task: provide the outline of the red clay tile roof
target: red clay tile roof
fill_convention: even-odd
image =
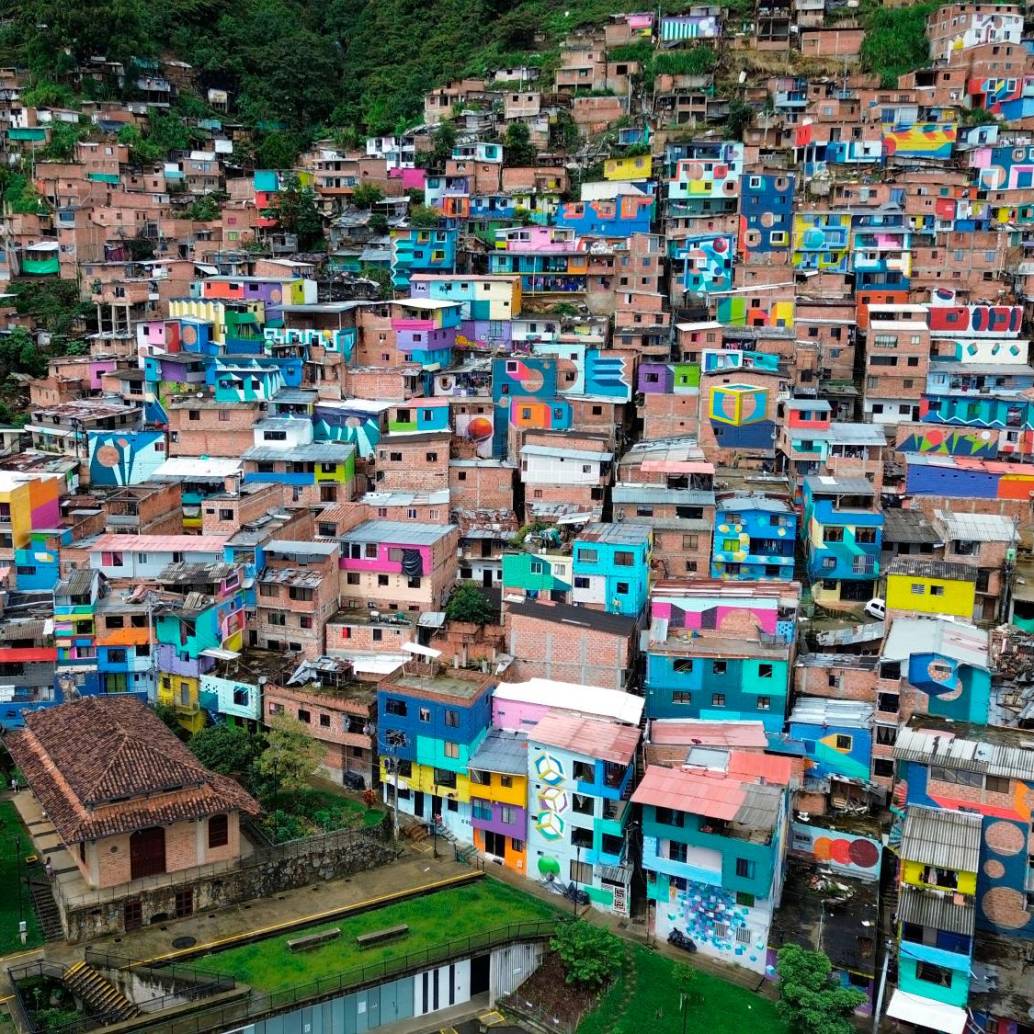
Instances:
[[[65,844],[75,843],[235,810],[257,815],[260,806],[233,780],[206,770],[183,743],[135,696],[90,697],[28,715],[24,729],[5,737],[11,753]]]

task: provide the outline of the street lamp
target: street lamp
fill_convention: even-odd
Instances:
[[[385,733],[385,742],[389,752],[390,770],[393,775],[394,794],[393,817],[393,838],[397,854],[399,828],[399,820],[398,805],[399,799],[398,790],[398,765],[397,761],[398,749],[407,744],[407,737],[405,733],[398,730],[390,730]]]

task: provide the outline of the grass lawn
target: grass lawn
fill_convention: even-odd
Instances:
[[[0,896],[0,955],[13,953],[43,944],[43,940],[27,886],[19,883],[28,874],[23,859],[34,852],[31,839],[12,801],[0,801],[0,887],[4,888]],[[22,917],[28,922],[28,936],[26,944],[22,946],[18,933],[18,924]]]
[[[678,977],[687,967],[637,945],[629,945],[634,974],[623,973],[608,990],[594,1010],[583,1019],[578,1028],[578,1034],[640,1034],[648,1029],[652,1034],[682,1034],[683,1029],[679,1006]],[[775,1003],[748,990],[701,971],[695,971],[694,989],[702,998],[701,1003],[692,1008],[688,1017],[687,1029],[691,1031],[705,1029],[711,1034],[785,1034],[786,1028],[776,1012]]]
[[[204,956],[196,961],[198,968],[232,975],[238,980],[262,991],[277,991],[338,974],[351,968],[427,949],[445,941],[479,933],[511,923],[552,918],[558,913],[548,904],[489,878],[481,878],[473,883],[411,899],[368,912],[281,935]],[[409,925],[409,934],[399,939],[361,950],[355,944],[355,936],[403,923]],[[339,938],[315,949],[294,953],[286,947],[286,940],[336,927],[342,930]]]

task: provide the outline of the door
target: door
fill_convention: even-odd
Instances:
[[[487,954],[474,957],[471,961],[470,980],[470,997],[489,992],[491,956]]]
[[[139,898],[125,902],[123,909],[123,925],[126,932],[141,928],[142,924],[142,904]]]
[[[414,815],[419,818],[423,818],[424,802],[424,794],[421,790],[414,793]]]
[[[493,585],[493,574],[492,569],[488,568],[483,570],[482,579],[483,577],[483,586],[490,589]]]
[[[162,874],[166,872],[165,841],[165,831],[163,827],[152,827],[132,833],[130,839],[131,880],[148,876]]]

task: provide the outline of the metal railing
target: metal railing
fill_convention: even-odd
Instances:
[[[133,971],[139,973],[154,973],[163,978],[190,985],[198,989],[205,989],[206,993],[214,993],[233,989],[236,985],[236,979],[231,975],[180,963],[167,963],[149,964],[87,947],[85,952],[84,961],[95,968],[119,971]]]
[[[146,1029],[164,1034],[202,1034],[207,1031],[232,1029],[266,1016],[290,1010],[295,1007],[338,996],[354,990],[517,941],[546,939],[556,931],[556,920],[539,920],[506,925],[432,946],[423,950],[353,968],[336,975],[319,979],[277,992],[253,992],[245,999],[211,1007],[181,1018],[164,1022],[158,1019],[152,1024],[146,1024]]]

